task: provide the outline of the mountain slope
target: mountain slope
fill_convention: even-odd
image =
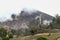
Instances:
[[[55,17],[53,17],[43,12],[37,10],[33,11],[26,11],[22,10],[19,16],[18,14],[16,18],[18,19],[14,21],[6,21],[1,24],[5,27],[6,26],[11,28],[14,29],[27,28],[29,27],[27,25],[34,20],[37,20],[35,18],[41,14],[42,16],[40,17],[44,20],[51,20]]]
[[[35,19],[35,17],[40,16],[41,13],[41,18],[42,16],[43,20],[51,20],[55,17],[53,17],[43,12],[39,11],[35,10],[37,11],[29,12],[22,11],[18,18],[19,19],[26,20],[27,21],[31,21]]]

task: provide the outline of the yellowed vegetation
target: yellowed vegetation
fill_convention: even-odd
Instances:
[[[58,39],[56,38],[60,37],[60,33],[41,33],[39,34],[27,36],[24,36],[16,38],[10,39],[11,40],[35,40],[39,37],[44,37],[50,40],[60,40],[60,38]],[[47,35],[52,34],[49,36]]]

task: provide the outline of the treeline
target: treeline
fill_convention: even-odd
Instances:
[[[51,26],[48,28],[55,29],[60,29],[60,16],[58,14],[54,17],[56,18],[53,18],[52,23],[51,22],[49,26]]]

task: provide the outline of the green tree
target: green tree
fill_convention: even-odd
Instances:
[[[3,37],[1,38],[6,37],[7,33],[7,30],[3,29],[5,28],[0,28],[0,37]]]
[[[49,25],[51,29],[60,29],[60,16],[58,14],[54,17],[56,18],[53,18],[52,24],[51,22],[50,25]]]
[[[12,14],[11,17],[14,21],[16,16],[15,14]]]
[[[30,33],[33,34],[37,33],[38,28],[37,25],[36,21],[35,20],[29,23],[31,24],[27,25],[29,26]]]
[[[0,28],[0,36],[2,39],[3,40],[9,40],[9,37],[6,37],[7,33],[7,30],[3,28]]]

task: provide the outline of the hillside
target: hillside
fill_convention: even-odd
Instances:
[[[16,29],[27,28],[28,30],[28,26],[27,25],[31,22],[37,19],[35,19],[35,18],[40,15],[43,15],[40,17],[44,20],[48,20],[48,21],[53,19],[54,17],[51,16],[43,12],[37,10],[31,11],[25,11],[23,9],[19,15],[16,15],[14,22],[13,20],[11,21],[9,20],[2,23],[1,24],[2,26],[7,27],[14,29]]]

